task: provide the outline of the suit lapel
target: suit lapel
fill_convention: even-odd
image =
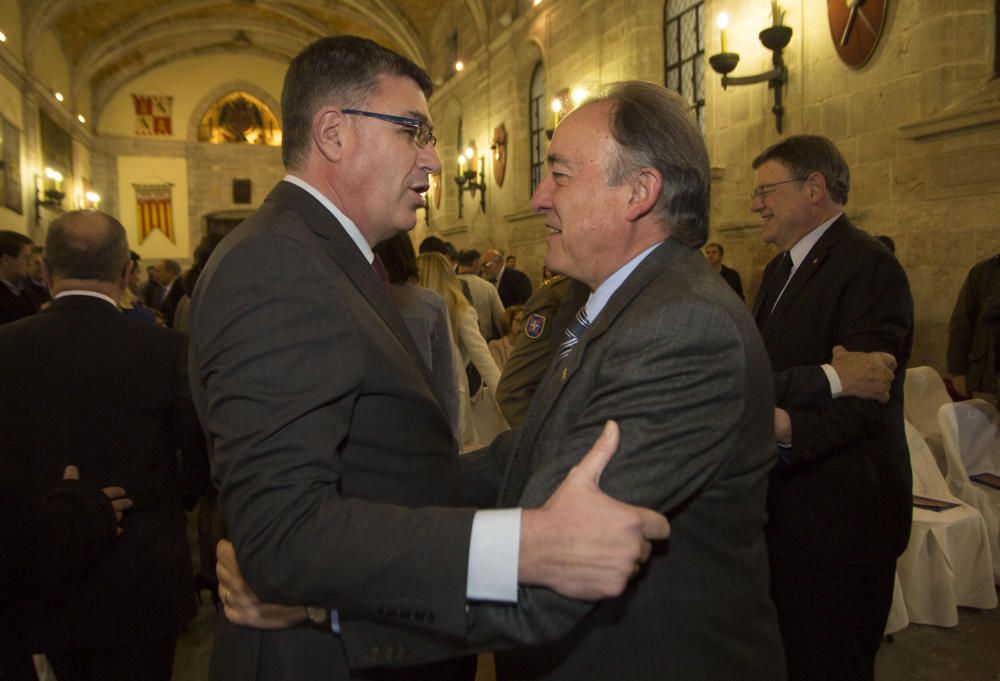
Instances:
[[[841,215],[827,230],[806,256],[805,260],[796,269],[770,315],[765,322],[761,332],[764,339],[768,339],[775,328],[779,325],[779,321],[794,303],[812,278],[821,268],[834,245],[839,241],[850,224],[845,215]],[[774,260],[769,267],[773,270]],[[758,304],[761,299],[758,294]],[[755,310],[756,317],[759,310]]]
[[[442,396],[438,394],[428,368],[392,299],[372,267],[336,218],[308,192],[288,182],[280,182],[269,196],[283,203],[299,214],[309,225],[311,229],[329,242],[327,254],[345,273],[348,279],[366,301],[373,307],[385,324],[389,327],[421,372],[429,389],[440,407],[443,403]]]
[[[759,327],[761,326],[760,321],[762,312],[762,308],[772,284],[771,280],[774,275],[776,265],[782,254],[779,254],[768,263],[762,276],[761,283],[758,289],[753,307],[753,317],[757,322]]]
[[[534,443],[541,429],[566,386],[580,368],[589,346],[597,341],[610,327],[621,313],[631,302],[682,250],[671,239],[667,239],[647,256],[618,288],[584,334],[568,357],[563,362],[553,361],[542,380],[540,389],[531,403],[526,421],[514,455],[510,460],[501,493],[501,505],[507,505],[518,500],[531,468],[531,460],[534,453]]]

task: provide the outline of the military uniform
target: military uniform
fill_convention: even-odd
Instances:
[[[545,281],[525,303],[523,329],[503,371],[495,395],[502,412],[510,425],[515,427],[523,422],[529,404],[537,386],[549,365],[552,356],[562,339],[566,328],[579,308],[585,304],[590,292],[589,288],[581,283],[561,275]]]

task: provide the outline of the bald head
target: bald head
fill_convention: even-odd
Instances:
[[[45,246],[45,261],[49,275],[53,281],[66,280],[92,281],[113,284],[121,282],[130,255],[124,227],[115,218],[99,211],[81,210],[63,214],[50,225]]]
[[[480,265],[483,271],[483,275],[490,280],[495,281],[502,267],[503,257],[501,252],[496,249],[489,249],[483,253],[480,259]]]

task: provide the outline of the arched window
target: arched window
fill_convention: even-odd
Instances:
[[[705,57],[704,52],[704,0],[666,0],[664,11],[665,63],[665,85],[683,96],[688,102],[700,125],[704,130],[703,111],[705,103],[704,84]]]
[[[544,106],[545,84],[543,63],[539,62],[535,67],[532,73],[529,93],[529,139],[531,168],[530,183],[530,191],[533,195],[536,188],[541,181],[544,173],[544,116],[545,110]]]
[[[234,143],[280,146],[282,138],[281,128],[276,118],[265,103],[247,92],[236,91],[228,93],[214,102],[203,115],[198,127],[198,140],[215,144]]]

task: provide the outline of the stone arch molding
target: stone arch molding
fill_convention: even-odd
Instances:
[[[246,92],[261,100],[281,122],[282,118],[280,104],[271,94],[256,84],[243,80],[233,80],[219,85],[207,92],[197,103],[193,109],[186,128],[188,142],[196,142],[198,138],[198,127],[202,117],[207,109],[219,99],[225,95],[237,90]]]

